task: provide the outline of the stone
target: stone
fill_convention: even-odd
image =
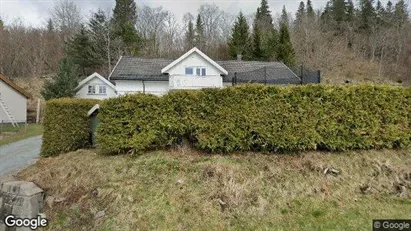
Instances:
[[[44,203],[43,199],[44,193],[42,189],[36,186],[33,182],[17,181],[11,181],[7,182],[2,182],[0,189],[0,220],[4,221],[5,217],[9,215],[13,215],[17,218],[37,218],[38,214],[43,212],[44,207]],[[15,230],[19,231],[32,230],[29,228],[22,227],[18,228],[6,228],[4,223],[0,221],[0,231],[5,230]]]
[[[51,196],[47,196],[45,202],[49,208],[52,208],[55,200],[55,198]]]
[[[101,211],[100,211],[96,213],[94,218],[96,219],[101,218],[105,216],[105,211],[103,210]]]

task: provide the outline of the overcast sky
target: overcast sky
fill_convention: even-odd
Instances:
[[[163,8],[172,12],[180,19],[186,12],[190,12],[195,15],[200,5],[207,3],[213,3],[225,11],[236,15],[241,10],[246,14],[255,12],[260,3],[260,0],[216,0],[212,1],[200,0],[136,0],[137,4],[140,5],[144,4],[153,7],[157,7],[162,6]],[[0,16],[5,22],[10,22],[17,18],[22,19],[25,24],[35,27],[44,26],[47,19],[48,19],[55,0],[0,0]],[[99,8],[106,9],[110,9],[114,8],[115,0],[72,0],[81,8],[83,17],[87,18],[90,14]],[[285,5],[288,11],[294,14],[298,7],[300,0],[269,0],[269,5],[274,14],[280,13],[283,5]],[[312,0],[315,9],[323,8],[328,0]],[[410,10],[411,9],[410,0],[406,0]],[[382,0],[385,5],[388,0]],[[393,0],[395,4],[398,0]]]

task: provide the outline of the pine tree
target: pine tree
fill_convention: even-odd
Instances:
[[[407,6],[404,1],[405,0],[401,0],[396,3],[394,11],[394,19],[396,23],[398,28],[402,28],[404,24],[405,24],[407,20],[409,15],[408,14]]]
[[[193,22],[190,20],[188,23],[186,34],[185,33],[186,49],[188,50],[194,47],[195,45],[195,32]]]
[[[242,55],[245,59],[249,59],[250,45],[250,43],[249,38],[250,40],[249,31],[249,27],[245,17],[241,11],[236,21],[232,30],[232,34],[229,42],[228,43],[230,56],[235,59],[237,55]]]
[[[136,5],[134,0],[116,0],[116,4],[113,13],[113,23],[115,31],[116,36],[121,38],[125,46],[123,52],[127,55],[134,55],[138,53],[138,47],[140,43],[140,37],[137,32],[135,26],[137,20]]]
[[[73,97],[76,93],[75,89],[78,84],[77,73],[77,69],[73,62],[66,58],[60,61],[59,65],[59,69],[57,74],[53,76],[51,80],[46,80],[44,84],[42,91],[41,89],[41,94],[45,100],[51,100],[49,99],[68,97]]]
[[[50,32],[54,32],[55,28],[54,29],[54,24],[51,18],[47,21],[47,32],[52,33]]]
[[[289,22],[288,13],[287,13],[285,5],[284,4],[282,11],[280,22],[282,24],[287,24],[285,25],[289,26]]]
[[[275,55],[275,50],[272,48],[276,46],[271,43],[277,39],[273,35],[277,34],[277,30],[274,28],[272,16],[268,4],[267,0],[262,0],[260,5],[257,9],[256,16],[253,25],[253,32],[252,36],[253,44],[253,58],[257,60],[263,60],[267,61]]]
[[[105,12],[100,9],[95,13],[93,14],[89,21],[88,25],[90,29],[90,39],[93,47],[92,51],[95,52],[93,56],[95,59],[96,64],[100,65],[107,64],[107,71],[110,72],[111,70],[111,65],[114,61],[111,54],[111,50],[113,49],[113,42],[114,36],[112,32],[112,25],[105,13]]]
[[[355,10],[354,5],[352,1],[353,0],[348,0],[346,4],[346,21],[350,22],[354,21],[354,12]]]
[[[291,41],[290,37],[289,28],[287,24],[285,23],[281,23],[280,30],[279,43],[277,51],[277,60],[280,61],[289,66],[294,66],[295,64],[295,54]]]
[[[375,10],[373,4],[374,0],[360,0],[360,25],[360,29],[364,30],[365,33],[369,33],[371,28],[374,23],[375,15]]]
[[[265,60],[266,58],[264,53],[262,49],[261,40],[261,33],[259,28],[256,23],[255,23],[253,27],[253,60]]]
[[[197,16],[195,32],[195,43],[197,47],[201,50],[204,50],[205,48],[205,44],[204,29],[204,25],[202,21],[201,16],[199,13]]]
[[[74,35],[74,37],[67,42],[65,48],[66,56],[75,64],[81,69],[82,75],[86,76],[88,74],[88,70],[96,67],[100,65],[99,60],[95,58],[95,53],[93,45],[88,32],[84,25],[81,25],[80,29],[78,33]]]
[[[307,0],[306,8],[307,16],[310,20],[311,19],[315,18],[315,14],[311,0]]]
[[[305,5],[303,1],[301,1],[299,5],[299,7],[296,13],[296,17],[295,24],[298,25],[304,22],[305,20],[306,11],[305,9]]]

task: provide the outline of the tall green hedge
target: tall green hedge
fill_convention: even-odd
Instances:
[[[104,152],[111,153],[119,153],[169,147],[179,143],[184,139],[189,140],[198,149],[213,153],[228,153],[238,151],[289,152],[312,150],[326,150],[337,151],[353,149],[392,148],[411,146],[411,90],[407,88],[387,86],[333,86],[313,85],[286,87],[273,87],[258,85],[243,85],[236,87],[221,89],[207,89],[195,91],[177,91],[160,98],[155,96],[139,94],[110,99],[103,102],[99,116],[101,122],[97,135],[97,141]]]
[[[58,154],[90,146],[91,121],[87,114],[88,111],[96,104],[100,102],[99,100],[77,99],[64,98],[60,99],[55,99],[46,102],[45,113],[43,124],[44,128],[43,140],[41,150],[41,155],[45,157],[58,155]]]

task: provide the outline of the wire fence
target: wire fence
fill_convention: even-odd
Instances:
[[[232,84],[234,85],[244,83],[248,83],[273,84],[280,85],[293,84],[297,85],[302,84],[316,84],[321,82],[321,75],[320,71],[312,71],[302,66],[295,67],[291,68],[285,67],[268,66],[251,71],[245,72],[235,72],[232,78]]]

